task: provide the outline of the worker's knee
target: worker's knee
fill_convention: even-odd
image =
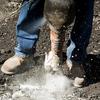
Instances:
[[[75,0],[46,0],[44,10],[44,14],[47,20],[51,25],[52,26],[57,30],[60,30],[63,26],[65,28],[66,27],[73,21],[74,17],[74,11],[73,13],[74,9],[74,2],[73,1]]]

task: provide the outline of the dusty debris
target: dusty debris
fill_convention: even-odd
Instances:
[[[87,70],[86,70],[88,77],[89,81],[87,82],[92,85],[90,85],[86,87],[80,89],[76,88],[69,88],[71,89],[67,90],[67,99],[66,98],[66,96],[63,95],[63,100],[94,100],[100,100],[100,0],[95,0],[95,7],[94,16],[93,31],[91,37],[89,46],[87,50],[89,54],[87,60],[86,61]],[[33,80],[35,76],[36,77],[42,76],[42,74],[41,73],[37,74],[34,74],[39,72],[37,71],[41,71],[39,66],[43,64],[43,56],[41,59],[41,56],[46,52],[44,51],[49,51],[50,42],[49,37],[48,28],[47,26],[43,26],[45,27],[41,30],[40,37],[41,38],[39,41],[37,45],[37,50],[35,56],[36,56],[34,60],[35,60],[33,65],[38,65],[38,67],[36,66],[34,66],[34,70],[29,70],[26,72],[25,73],[13,76],[7,76],[3,74],[0,71],[0,100],[41,100],[40,98],[35,99],[31,99],[33,95],[34,97],[35,96],[33,91],[31,91],[32,89],[28,89],[28,91],[24,90],[21,86],[22,82],[26,83],[28,79]],[[18,15],[18,11],[22,0],[0,0],[0,67],[7,58],[11,57],[14,53],[13,53],[15,45],[15,28],[16,22]],[[39,95],[40,93],[40,97],[44,99],[42,100],[62,100],[61,97],[61,95],[59,96],[58,97],[56,93],[55,95],[57,96],[52,95],[45,90],[40,92],[39,93],[38,88],[36,88],[32,90],[36,91],[35,93]],[[31,84],[33,84],[31,88],[34,86],[34,81],[30,81]],[[70,33],[71,29],[71,27],[68,28],[70,29],[66,32]],[[65,45],[64,52],[66,49],[66,44],[63,45]],[[34,94],[31,96],[29,95],[33,93]],[[37,81],[37,83],[40,83],[40,81]],[[66,38],[66,42],[68,39],[69,38]],[[18,97],[19,95],[20,93],[20,97]],[[37,80],[37,79],[38,78],[34,79]],[[41,45],[42,43],[42,47]],[[25,93],[26,91],[26,95]]]

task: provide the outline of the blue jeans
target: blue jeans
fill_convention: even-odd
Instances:
[[[39,36],[38,35],[38,34],[40,30],[41,25],[42,27],[43,19],[43,14],[44,4],[44,0],[23,0],[23,3],[21,8],[20,11],[19,17],[17,23],[16,29],[17,43],[17,47],[15,49],[15,55],[20,56],[24,56],[22,57],[32,54],[34,54],[35,50],[34,52],[36,46],[36,42],[37,42]]]
[[[44,4],[45,0],[24,0],[21,8],[17,24],[16,28],[17,42],[17,47],[15,49],[15,54],[20,56],[24,56],[32,54],[34,54],[34,50],[36,46],[36,43],[38,39],[38,34],[40,30],[39,30],[42,24],[43,18],[43,14]],[[68,58],[77,60],[82,61],[84,58],[86,54],[86,49],[88,45],[90,36],[91,34],[92,27],[93,13],[93,0],[75,0],[76,6],[76,16],[74,26],[72,30],[70,40],[69,38],[67,53]]]

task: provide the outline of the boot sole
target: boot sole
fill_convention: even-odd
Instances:
[[[10,72],[6,70],[2,67],[1,66],[1,70],[4,74],[11,75],[16,74],[14,72]]]

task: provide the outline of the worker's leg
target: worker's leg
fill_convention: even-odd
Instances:
[[[80,67],[82,67],[82,65],[85,59],[87,54],[86,50],[89,43],[89,39],[91,34],[92,29],[93,15],[93,10],[94,0],[75,0],[76,2],[76,16],[75,23],[73,29],[71,33],[71,38],[70,38],[67,50],[67,64],[70,69],[75,66],[75,62],[77,63],[76,65],[77,67],[79,63]],[[80,72],[77,70],[79,74],[78,77],[80,76],[81,78],[81,74],[82,74],[84,73]],[[77,77],[77,74],[76,75]]]
[[[38,35],[41,24],[42,26],[43,18],[43,12],[44,4],[44,0],[24,0],[21,8],[17,24],[16,31],[17,41],[17,45],[15,49],[15,54],[14,56],[10,58],[6,61],[5,62],[1,68],[1,71],[5,73],[6,74],[15,74],[18,68],[20,68],[22,65],[26,60],[26,56],[34,54],[34,50],[36,45],[36,43],[38,39]]]
[[[23,56],[31,54],[34,54],[34,49],[36,45],[36,43],[38,39],[38,34],[40,30],[40,28],[43,23],[43,14],[44,4],[44,0],[24,0],[23,5],[22,5],[18,20],[16,29],[17,43],[17,47],[15,49],[15,54],[19,56],[23,55],[21,56]]]

